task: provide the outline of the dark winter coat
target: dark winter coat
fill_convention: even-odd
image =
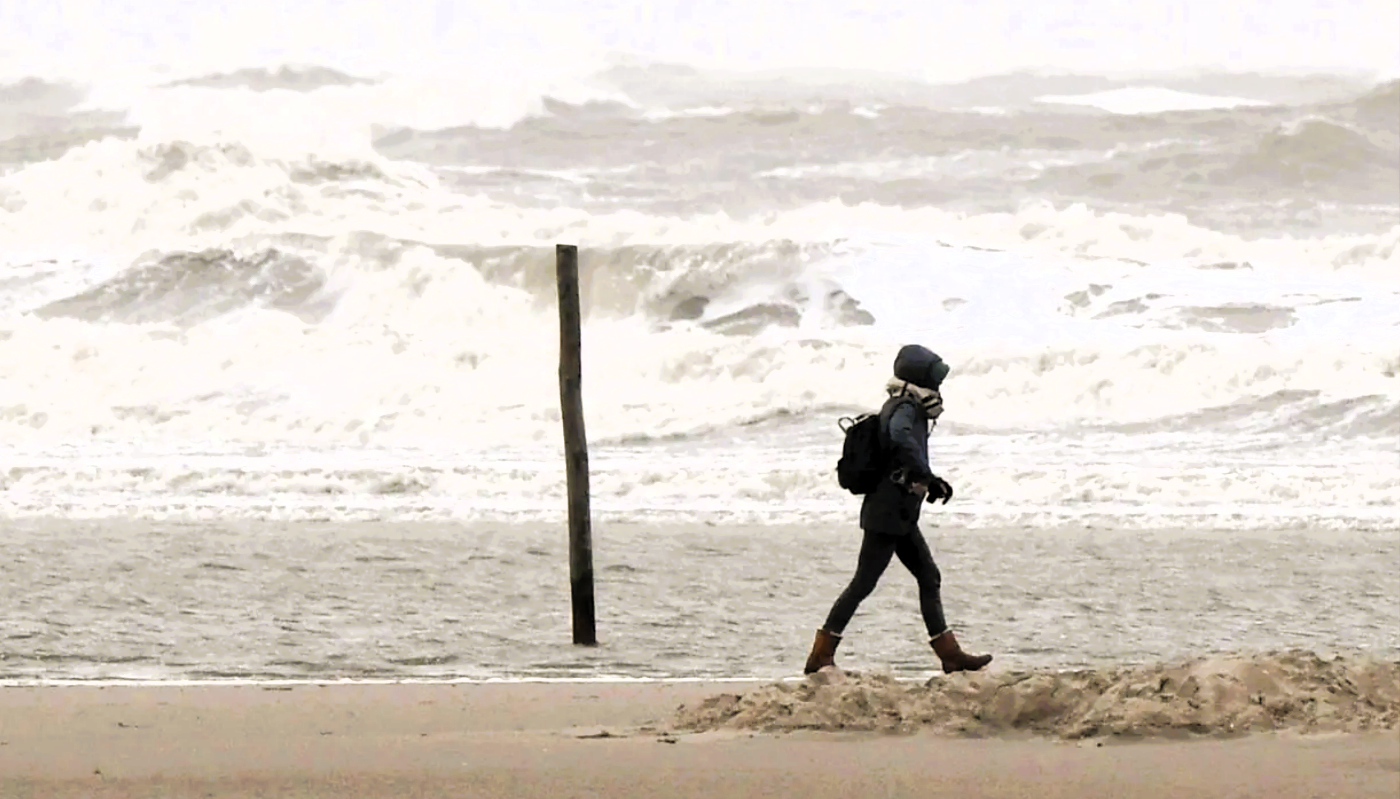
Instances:
[[[880,412],[880,440],[892,454],[892,475],[864,497],[860,514],[860,525],[863,531],[895,535],[904,535],[917,529],[923,500],[921,496],[908,490],[907,485],[916,482],[927,482],[933,475],[928,458],[929,418],[919,403],[906,396],[895,396],[887,400]],[[950,369],[938,355],[918,345],[910,345],[901,349],[895,361],[895,378],[930,389],[938,389]]]

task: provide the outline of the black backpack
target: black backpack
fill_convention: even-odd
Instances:
[[[836,468],[838,482],[841,487],[858,496],[870,493],[891,473],[891,454],[880,433],[883,410],[879,413],[862,415],[855,417],[843,417],[837,422],[844,434],[843,449]]]

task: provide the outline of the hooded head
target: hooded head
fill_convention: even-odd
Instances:
[[[936,354],[919,345],[908,345],[900,349],[894,363],[894,375],[886,386],[887,392],[892,396],[903,394],[914,397],[921,405],[931,422],[935,423],[944,410],[940,388],[943,381],[951,371],[949,366]]]
[[[895,378],[932,391],[937,391],[952,369],[936,354],[922,346],[910,344],[901,348],[896,355],[893,368]]]

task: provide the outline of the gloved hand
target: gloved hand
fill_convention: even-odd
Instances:
[[[930,504],[934,504],[940,498],[945,505],[953,498],[954,494],[953,490],[950,484],[942,478],[935,475],[930,478],[927,493],[924,500]]]

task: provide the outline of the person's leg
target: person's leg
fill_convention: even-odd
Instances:
[[[811,674],[823,668],[835,665],[834,656],[843,632],[859,605],[874,589],[892,557],[896,542],[893,537],[865,532],[855,574],[833,605],[823,627],[816,632],[815,638],[804,668],[804,673]]]
[[[896,551],[901,561],[915,577],[919,586],[921,610],[926,628],[930,636],[930,644],[940,660],[944,673],[960,671],[977,671],[989,664],[993,658],[988,654],[970,655],[962,651],[954,633],[947,626],[941,602],[941,575],[933,559],[925,538],[920,531],[916,530],[900,540]]]
[[[864,535],[855,573],[849,583],[834,603],[827,617],[824,629],[837,636],[841,635],[862,601],[872,593],[888,565],[900,539],[895,536],[866,532]]]
[[[941,574],[932,557],[930,549],[922,533],[916,530],[898,540],[895,552],[904,566],[909,570],[916,580],[919,594],[921,612],[930,640],[936,638],[948,630],[941,601]]]

